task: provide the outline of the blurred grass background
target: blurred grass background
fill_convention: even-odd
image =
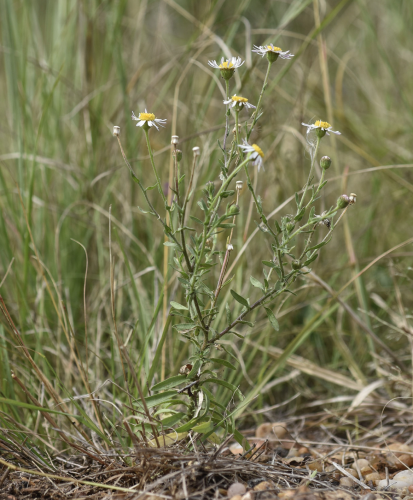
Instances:
[[[267,214],[304,185],[310,168],[303,123],[315,119],[328,120],[343,136],[323,139],[321,153],[333,159],[320,212],[344,192],[357,194],[357,201],[312,269],[336,291],[378,256],[412,236],[413,181],[412,164],[413,83],[411,77],[413,3],[408,0],[287,0],[197,1],[185,0],[95,1],[45,0],[37,2],[3,0],[0,4],[1,31],[0,100],[0,292],[30,354],[57,392],[65,398],[96,390],[101,399],[126,402],[124,380],[113,327],[110,296],[109,207],[112,211],[112,253],[116,293],[114,305],[120,338],[144,383],[160,338],[166,312],[162,291],[167,288],[166,303],[180,298],[177,279],[169,266],[165,279],[163,232],[149,215],[142,214],[137,207],[146,208],[141,194],[128,175],[112,133],[113,124],[121,127],[122,144],[146,187],[155,183],[142,132],[130,120],[131,112],[149,111],[168,120],[166,128],[150,134],[157,165],[167,188],[170,164],[170,135],[180,135],[184,171],[189,172],[192,146],[201,147],[200,167],[196,173],[198,196],[205,181],[219,179],[217,140],[223,137],[224,112],[218,72],[213,72],[206,62],[230,53],[247,60],[232,82],[232,91],[257,102],[267,63],[250,50],[269,41],[297,55],[293,60],[274,63],[263,104],[265,113],[251,138],[266,152],[265,171],[255,179]],[[248,394],[259,393],[247,411],[295,399],[280,410],[292,413],[317,397],[352,396],[369,381],[383,377],[383,365],[389,357],[343,307],[333,300],[295,353],[306,360],[296,358],[268,379],[280,350],[290,343],[328,302],[329,293],[312,280],[300,283],[300,291],[275,307],[281,327],[277,335],[260,314],[245,340],[227,339],[242,364],[238,374],[221,374]],[[405,364],[410,362],[409,332],[412,310],[412,248],[409,244],[384,257],[346,289],[341,298]],[[41,380],[34,372],[4,315],[0,325],[0,389],[2,397],[26,401],[26,396],[10,377],[12,370],[42,404],[53,406]],[[260,276],[261,263],[272,251],[260,233],[247,240],[255,229],[255,208],[249,222],[250,194],[244,190],[235,241],[235,288],[253,297],[249,276]],[[170,331],[166,340],[164,367],[166,376],[177,373],[188,357],[187,347]],[[39,426],[36,414],[1,403],[3,429],[21,422],[29,429]],[[82,360],[89,386],[83,381],[77,360]],[[163,374],[157,366],[156,381]],[[294,210],[288,204],[283,214]]]

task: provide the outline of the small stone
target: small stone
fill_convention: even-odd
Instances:
[[[413,493],[413,485],[411,485],[408,487],[408,491],[412,493]]]
[[[253,489],[255,491],[265,491],[269,490],[274,489],[274,485],[271,483],[267,481],[263,481],[256,485]]]
[[[240,483],[233,483],[228,489],[227,494],[228,498],[232,498],[236,496],[237,495],[241,496],[245,494],[246,492],[246,488],[244,484]]]
[[[355,470],[357,471],[370,466],[369,462],[365,459],[358,459],[353,463],[351,467]]]
[[[242,500],[253,500],[254,497],[252,493],[250,492],[248,492],[242,496]]]
[[[398,457],[401,455],[412,451],[412,449],[407,445],[403,443],[397,442],[390,444],[387,448],[388,450],[392,452]]]
[[[351,488],[352,488],[355,486],[355,482],[350,479],[349,477],[345,476],[340,479],[340,485],[344,487]]]
[[[368,481],[380,481],[381,479],[380,474],[378,472],[374,472],[369,474],[368,473],[365,477],[365,480]]]
[[[235,494],[232,498],[231,496],[231,500],[242,500],[242,496],[238,494],[236,496]]]
[[[346,469],[346,473],[347,472],[357,479],[359,478],[357,471],[353,469]]]
[[[259,426],[256,431],[256,436],[260,438],[276,438],[280,439],[284,437],[287,433],[286,424],[282,422],[278,422],[274,423],[264,423]]]
[[[309,453],[309,449],[306,447],[301,447],[298,449],[298,453],[299,455],[303,455]]]
[[[322,460],[318,459],[320,460],[315,460],[311,462],[307,462],[309,463],[307,464],[310,470],[316,470],[319,472],[323,471],[323,464]]]
[[[406,471],[402,471],[396,474],[393,479],[389,480],[389,487],[392,489],[399,490],[407,488],[413,484],[413,471],[407,470]],[[384,480],[379,481],[377,485],[379,489],[383,489],[387,487],[387,479],[382,479]]]
[[[242,454],[244,453],[244,450],[242,446],[238,443],[233,443],[229,448],[230,452],[235,455]]]
[[[366,476],[374,471],[372,467],[369,464],[369,466],[361,468],[360,471],[363,476]]]
[[[397,468],[402,470],[404,469],[411,468],[413,465],[413,455],[403,454],[398,457],[398,462],[396,465]]]

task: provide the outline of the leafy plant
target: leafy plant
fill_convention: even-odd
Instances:
[[[295,195],[296,211],[273,221],[264,213],[261,197],[255,192],[249,171],[254,167],[264,171],[264,153],[259,146],[248,142],[263,113],[262,103],[272,65],[279,59],[289,59],[294,56],[272,45],[254,48],[254,52],[267,57],[267,71],[256,108],[245,97],[230,95],[230,82],[235,72],[243,63],[240,58],[209,62],[210,66],[219,70],[226,85],[226,123],[223,141],[217,144],[222,154],[220,180],[210,179],[205,186],[196,204],[192,203],[196,193],[193,186],[194,173],[200,158],[200,147],[193,148],[192,164],[188,176],[179,146],[179,136],[172,136],[172,152],[174,164],[173,184],[169,188],[174,196],[169,204],[155,163],[149,135],[151,130],[160,128],[165,121],[146,111],[132,118],[143,131],[156,181],[155,186],[145,187],[130,165],[122,148],[119,127],[114,128],[123,157],[133,179],[142,191],[148,206],[147,214],[151,215],[162,225],[167,240],[164,244],[173,254],[173,266],[182,290],[182,302],[172,301],[165,333],[173,317],[173,335],[179,335],[191,344],[191,354],[178,373],[153,385],[149,396],[142,396],[137,405],[142,417],[141,431],[148,423],[148,408],[156,408],[154,414],[163,429],[173,428],[180,437],[192,430],[209,439],[217,440],[216,431],[220,429],[233,433],[240,442],[243,437],[235,429],[234,409],[224,405],[214,396],[217,385],[228,390],[229,399],[242,406],[243,396],[238,387],[217,375],[217,366],[237,371],[237,358],[220,342],[230,334],[243,338],[235,328],[239,325],[253,327],[249,319],[254,310],[262,308],[275,331],[280,330],[273,305],[284,294],[294,294],[294,283],[311,271],[310,265],[319,257],[322,248],[330,242],[334,230],[346,211],[356,200],[356,194],[338,196],[337,203],[321,214],[316,214],[316,205],[327,182],[326,174],[331,164],[330,157],[323,156],[320,162],[320,177],[316,182],[314,172],[322,139],[331,132],[336,134],[329,123],[318,120],[313,124],[306,125],[311,161],[307,183]],[[233,288],[231,276],[226,276],[227,267],[234,248],[232,242],[233,230],[237,228],[240,212],[238,201],[243,189],[243,174],[254,202],[258,219],[256,223],[270,249],[267,259],[262,261],[262,278],[250,277],[250,283],[258,291],[259,297],[253,300]],[[158,212],[150,199],[155,193],[162,198],[165,215]],[[240,113],[244,109],[255,109],[250,118],[240,125]],[[233,363],[221,358],[219,354],[225,351],[233,358]],[[230,289],[229,301],[221,299],[223,289]],[[312,238],[323,229],[328,228],[315,242]],[[148,381],[151,385],[154,370],[150,370]],[[213,273],[215,267],[220,269],[217,280]]]

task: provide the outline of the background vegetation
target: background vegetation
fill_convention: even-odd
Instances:
[[[296,55],[291,61],[276,61],[265,98],[265,113],[252,137],[266,151],[265,171],[254,179],[268,214],[306,183],[309,163],[304,126],[313,118],[329,121],[343,135],[324,139],[321,152],[334,160],[319,211],[333,204],[340,193],[356,192],[357,202],[312,270],[317,274],[302,282],[299,294],[275,305],[281,331],[275,333],[264,316],[255,316],[255,327],[245,339],[230,340],[242,369],[220,374],[251,397],[258,396],[238,414],[249,423],[263,416],[250,413],[267,405],[284,405],[274,411],[294,414],[320,396],[324,401],[339,395],[346,406],[366,384],[392,374],[399,383],[397,363],[409,366],[412,304],[412,243],[382,254],[412,237],[411,222],[413,191],[411,136],[413,119],[412,82],[408,68],[413,61],[411,29],[413,6],[410,1],[375,0],[207,1],[174,0],[108,1],[4,1],[0,3],[1,35],[0,100],[0,292],[11,317],[0,317],[0,418],[4,436],[19,428],[13,439],[27,439],[34,430],[48,443],[50,431],[37,412],[18,407],[5,400],[33,403],[28,394],[47,407],[83,415],[89,425],[96,419],[87,393],[106,401],[103,428],[117,421],[116,404],[126,417],[130,412],[124,391],[128,385],[133,397],[139,396],[131,372],[135,370],[144,387],[161,335],[171,300],[180,300],[177,278],[165,257],[163,230],[137,208],[145,203],[126,170],[111,129],[119,124],[125,153],[147,186],[155,184],[144,141],[129,117],[145,108],[168,121],[165,130],[150,132],[156,160],[166,191],[170,173],[170,135],[180,135],[184,169],[189,170],[192,146],[202,148],[196,179],[197,190],[219,175],[217,140],[222,138],[224,117],[219,77],[206,64],[230,52],[247,60],[236,80],[237,90],[256,104],[267,65],[250,50],[269,41]],[[234,289],[254,297],[250,280],[271,250],[255,228],[256,213],[247,189],[240,198],[241,212],[234,235],[230,274],[235,274]],[[177,373],[189,356],[185,343],[169,329],[153,380]],[[118,346],[125,344],[133,370],[120,358]],[[276,363],[286,346],[292,354],[282,365]],[[330,296],[351,280],[338,301]],[[378,257],[378,262],[361,275],[357,274]],[[222,388],[222,403],[228,404],[228,392]],[[111,241],[109,235],[109,209],[112,213]],[[66,425],[63,417],[55,416],[62,428]],[[295,210],[287,204],[280,214]],[[290,344],[299,335],[301,345]],[[409,386],[402,381],[402,394]],[[10,326],[12,320],[21,336]]]

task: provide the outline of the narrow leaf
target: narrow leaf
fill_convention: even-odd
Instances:
[[[264,307],[265,310],[267,314],[267,316],[271,324],[276,331],[279,331],[279,324],[274,314],[271,309]]]
[[[250,307],[248,301],[233,290],[231,289],[230,291],[234,299],[249,309]]]
[[[157,384],[152,387],[152,391],[156,392],[159,391],[169,389],[181,384],[182,383],[186,380],[186,376],[184,375],[178,375],[169,378]]]
[[[211,361],[215,363],[220,364],[224,366],[233,370],[236,370],[236,367],[231,363],[223,359],[217,358],[210,358],[210,362]]]

